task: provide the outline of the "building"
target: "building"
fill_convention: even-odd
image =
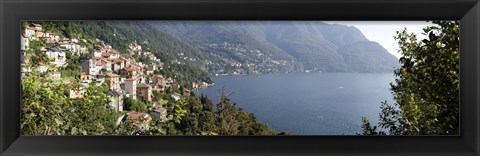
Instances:
[[[104,70],[109,72],[112,71],[112,65],[111,61],[110,61],[107,59],[101,58],[103,59],[99,59],[101,60],[102,68],[102,69],[106,69]]]
[[[184,89],[183,94],[185,96],[189,96],[190,94],[190,90],[186,89]]]
[[[96,67],[95,61],[90,59],[88,60],[80,60],[80,62],[82,69],[82,73],[84,73],[90,75],[98,75],[99,70]]]
[[[96,46],[94,50],[93,50],[91,54],[93,57],[94,58],[100,58],[102,56],[102,52],[99,47]]]
[[[95,78],[95,82],[96,80],[97,85],[102,85],[100,84],[104,83],[105,80],[105,76],[100,74],[101,75],[96,75]]]
[[[130,44],[129,46],[129,50],[131,53],[132,54],[134,53],[138,53],[142,51],[142,47],[136,43],[136,40],[135,42]]]
[[[109,108],[113,108],[116,112],[120,112],[123,111],[123,93],[119,91],[115,90],[113,90],[109,92],[108,91],[107,96],[110,100],[110,102],[108,106]]]
[[[103,69],[102,61],[99,59],[95,61],[95,67],[98,72],[98,74],[102,73],[103,74],[102,68]]]
[[[111,73],[109,74],[107,74],[106,77],[105,81],[107,84],[110,90],[120,90],[119,81],[119,75]]]
[[[106,59],[110,59],[111,53],[106,52],[102,52],[101,55],[102,58]]]
[[[147,101],[151,101],[152,99],[152,90],[150,86],[146,84],[142,84],[144,83],[137,85],[137,95],[139,99],[142,99]]]
[[[174,98],[175,101],[178,101],[180,98],[180,94],[176,93],[170,95],[172,96],[170,97]]]
[[[154,71],[152,68],[148,68],[144,71],[147,72],[144,74],[149,75],[153,75]]]
[[[34,38],[38,40],[38,39],[42,38],[45,34],[44,33],[41,29],[41,27],[40,25],[40,29],[36,28],[37,30],[35,32],[35,37]]]
[[[60,38],[60,36],[53,32],[47,31],[46,33],[45,31],[44,37],[47,43],[52,43],[59,42]]]
[[[119,52],[113,49],[110,49],[109,52],[111,55],[110,54],[110,59],[118,59],[120,57]]]
[[[91,82],[93,78],[93,76],[89,74],[83,73],[80,75],[80,79],[82,83],[91,83]]]
[[[121,70],[119,69],[123,68],[123,63],[122,63],[123,61],[118,58],[115,58],[111,60],[111,70],[114,71]]]
[[[24,33],[27,38],[31,39],[35,39],[35,33],[36,29],[33,27],[25,26]]]
[[[32,26],[38,31],[43,31],[42,26],[42,25],[34,23],[30,25]]]
[[[125,93],[130,95],[128,96],[133,99],[136,99],[137,89],[137,79],[136,77],[133,77],[125,79],[124,85]]]
[[[130,112],[122,116],[117,119],[117,123],[115,124],[119,125],[121,122],[125,122],[125,120],[138,120],[142,119],[147,123],[141,122],[143,123],[134,123],[137,128],[143,131],[148,130],[149,128],[149,124],[152,120],[152,118],[149,114],[141,112]]]
[[[138,76],[139,71],[138,67],[131,65],[133,66],[129,66],[131,67],[121,69],[121,71],[122,75],[126,75],[128,77],[134,77]]]
[[[65,52],[60,51],[60,49],[53,47],[54,48],[49,48],[45,54],[50,58],[53,59],[53,62],[50,63],[54,64],[56,67],[63,66],[65,64],[66,60],[66,56]]]
[[[159,88],[157,89],[163,90],[163,88],[165,84],[165,83],[164,79],[162,75],[155,75],[152,77],[152,81],[154,85],[154,86],[158,86]]]
[[[167,117],[167,110],[164,108],[160,106],[157,106],[153,108],[153,110],[152,114],[159,119],[161,120],[159,121],[164,121],[168,120]]]
[[[23,51],[27,50],[30,43],[29,42],[29,38],[24,34],[22,34],[21,37],[21,50]],[[23,55],[25,55],[24,53]]]

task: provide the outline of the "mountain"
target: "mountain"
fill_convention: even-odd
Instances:
[[[394,67],[398,67],[398,59],[392,55],[380,45],[378,43],[370,41],[356,27],[313,21],[244,21],[240,22],[234,21],[148,21],[153,27],[161,31],[168,33],[177,38],[195,45],[204,51],[208,51],[229,60],[227,62],[232,63],[243,70],[263,73],[271,71],[282,72],[295,72],[307,70],[312,71],[337,72],[392,72]],[[242,68],[246,63],[249,67],[253,66],[256,68]],[[268,67],[277,67],[273,69]]]

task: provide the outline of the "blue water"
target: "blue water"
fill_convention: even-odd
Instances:
[[[232,101],[237,103],[237,106],[254,113],[259,121],[266,123],[277,131],[287,131],[294,135],[355,135],[355,132],[361,132],[361,117],[365,116],[376,125],[380,108],[381,102],[386,100],[391,104],[393,101],[393,97],[389,89],[389,83],[394,81],[393,73],[292,73],[288,74],[245,76],[221,76],[212,78],[215,82],[214,86],[197,90],[197,93],[201,93],[205,94],[217,104],[221,86],[225,86],[226,93],[234,93],[229,96]]]

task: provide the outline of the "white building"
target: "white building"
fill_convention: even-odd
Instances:
[[[33,39],[35,36],[35,30],[37,30],[33,27],[32,27],[26,26],[28,27],[25,27],[24,33],[25,31],[25,36],[30,39]]]
[[[60,51],[58,48],[51,48],[47,49],[46,55],[54,61],[50,62],[56,66],[56,67],[63,66],[65,64],[66,60],[66,56],[65,52]]]
[[[137,86],[137,78],[133,77],[131,78],[129,78],[125,79],[125,90],[126,94],[129,94],[130,98],[135,99],[136,99],[136,94],[137,90],[136,92]]]
[[[25,51],[26,50],[28,49],[29,43],[29,39],[26,35],[22,34],[21,37],[21,50]]]
[[[107,95],[110,99],[109,107],[114,109],[116,112],[120,112],[123,111],[123,93],[115,90],[108,92]]]

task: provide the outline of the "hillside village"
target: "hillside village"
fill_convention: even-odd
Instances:
[[[129,44],[128,54],[122,54],[111,46],[104,43],[100,40],[96,39],[100,44],[96,45],[90,50],[81,42],[86,42],[86,39],[67,38],[63,38],[59,35],[43,28],[42,25],[33,23],[29,25],[24,25],[24,31],[21,35],[22,64],[28,61],[26,52],[30,47],[30,42],[40,41],[47,44],[39,49],[49,58],[49,62],[39,62],[33,66],[38,67],[40,74],[51,70],[50,78],[55,81],[58,81],[64,77],[57,69],[67,66],[67,53],[78,56],[83,56],[77,61],[80,63],[81,71],[80,75],[74,77],[80,81],[73,81],[67,82],[73,85],[78,85],[77,89],[70,89],[68,98],[74,99],[79,98],[84,98],[85,91],[89,84],[95,84],[99,86],[106,84],[109,90],[107,94],[109,103],[104,106],[113,109],[117,112],[124,112],[124,99],[127,98],[144,101],[152,104],[150,111],[161,120],[165,121],[169,119],[166,109],[162,107],[165,101],[158,100],[152,101],[155,97],[153,92],[163,92],[167,87],[174,86],[182,89],[178,92],[171,93],[170,96],[177,101],[184,95],[190,95],[190,90],[179,86],[172,77],[164,77],[156,71],[163,69],[164,63],[151,52],[142,50],[142,46],[136,43],[136,42]],[[122,118],[133,119],[138,118],[151,119],[150,115],[145,112],[129,112]],[[206,82],[192,82],[192,86],[187,88],[195,89],[208,86]],[[149,59],[148,63],[139,61],[132,55],[137,55],[145,57]],[[31,71],[30,67],[22,67],[22,76]]]
[[[222,51],[228,51],[230,54],[239,58],[246,58],[249,56],[254,56],[252,60],[247,60],[243,63],[237,60],[233,59],[223,58],[226,64],[226,68],[216,71],[216,76],[221,75],[256,75],[270,73],[276,73],[275,69],[279,69],[277,67],[287,66],[292,61],[281,59],[274,59],[272,55],[258,49],[252,48],[242,44],[234,44],[227,42],[221,43],[214,43],[204,44],[199,47],[207,51],[213,50]],[[212,55],[219,56],[213,52]],[[208,64],[212,64],[211,60]],[[290,71],[282,71],[287,73]]]

